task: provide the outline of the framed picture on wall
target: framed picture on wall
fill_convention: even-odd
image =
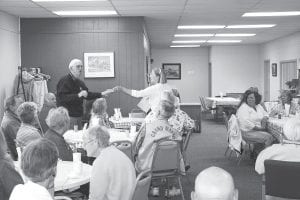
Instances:
[[[169,79],[181,79],[181,64],[179,63],[164,63],[163,62],[162,67],[166,74],[166,78]]]
[[[85,78],[89,78],[108,77],[114,77],[114,52],[103,52],[99,53],[84,53],[84,72]]]
[[[272,63],[272,69],[271,67],[272,71],[272,76],[275,77],[277,76],[277,63]]]

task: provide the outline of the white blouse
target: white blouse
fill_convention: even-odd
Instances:
[[[245,103],[243,103],[237,111],[237,116],[239,124],[241,130],[247,132],[253,130],[254,127],[261,127],[261,120],[264,118],[262,117],[268,116],[268,114],[263,108],[260,104],[256,105],[256,110],[252,108]]]
[[[141,97],[148,97],[148,101],[150,105],[152,111],[153,110],[154,110],[156,106],[157,106],[159,102],[161,97],[161,93],[166,90],[170,90],[174,88],[168,84],[165,83],[165,84],[158,83],[158,84],[153,85],[146,88],[142,90],[132,90],[131,95],[134,97],[140,98]]]

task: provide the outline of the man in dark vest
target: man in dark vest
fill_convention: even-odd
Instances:
[[[102,97],[107,95],[113,92],[113,90],[109,89],[103,92],[90,92],[84,82],[79,78],[82,72],[83,66],[82,61],[78,59],[73,59],[69,65],[69,69],[70,73],[67,75],[61,78],[57,85],[57,106],[61,106],[65,107],[68,111],[70,116],[70,128],[73,128],[76,124],[79,130],[82,126],[81,122],[83,114],[83,99],[87,99],[89,100]]]

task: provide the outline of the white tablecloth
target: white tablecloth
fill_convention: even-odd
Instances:
[[[108,129],[110,134],[110,143],[118,141],[130,141],[132,144],[135,140],[137,135],[137,132],[129,132],[129,130],[115,129]],[[86,133],[86,129],[85,131],[83,130],[75,132],[76,131],[70,130],[63,135],[65,139],[68,143],[83,143],[83,138]]]
[[[74,173],[73,162],[71,161],[59,161],[57,165],[57,174],[54,181],[54,190],[57,191],[65,190],[79,187],[80,186],[89,182],[90,181],[92,166],[87,164],[81,163],[81,170]],[[24,180],[25,179],[20,169],[19,162],[17,161],[13,163],[15,163],[16,169],[21,175],[22,176]]]
[[[240,99],[239,98],[227,97],[207,97],[206,99],[209,105],[211,105],[215,104],[217,106],[236,106],[240,103]]]

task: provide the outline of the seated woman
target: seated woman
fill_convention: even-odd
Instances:
[[[38,118],[37,109],[37,105],[33,102],[23,102],[18,108],[17,112],[19,117],[21,121],[21,125],[17,133],[16,139],[17,145],[21,147],[22,148],[34,140],[41,138],[41,135],[39,131],[35,126],[37,123]]]
[[[150,169],[152,164],[153,157],[154,151],[153,152],[154,145],[153,145],[155,141],[160,139],[167,138],[176,140],[180,140],[182,139],[178,131],[171,127],[172,126],[168,123],[168,119],[174,114],[175,108],[174,104],[170,102],[165,100],[161,100],[158,105],[156,113],[155,119],[150,122],[151,123],[146,123],[142,126],[136,142],[135,152],[137,155],[135,166],[136,164],[136,170],[139,172]]]
[[[284,126],[283,130],[284,134],[288,140],[290,140],[291,143],[278,144],[274,144],[271,146],[262,151],[258,156],[255,164],[255,168],[256,172],[260,174],[264,174],[265,173],[264,162],[265,160],[270,159],[274,160],[291,161],[300,162],[300,148],[299,144],[300,140],[300,123],[299,119],[289,119]],[[294,145],[293,141],[295,141]],[[298,144],[295,143],[298,142]]]
[[[271,111],[270,114],[270,116],[274,116],[279,114],[283,116],[285,116],[285,107],[288,106],[289,106],[289,114],[295,115],[295,114],[300,112],[300,108],[299,104],[292,102],[292,97],[293,99],[291,92],[287,90],[283,90],[280,95],[279,98],[280,101],[279,102]]]
[[[15,167],[13,161],[10,156],[7,152],[7,145],[3,134],[0,128],[0,199],[3,200],[8,200],[14,187],[19,184],[23,184],[23,180],[19,174],[15,169]]]
[[[174,113],[168,120],[169,124],[175,129],[177,130],[181,137],[184,132],[187,132],[191,130],[195,127],[195,123],[188,115],[188,114],[181,110],[179,106],[179,102],[178,98],[173,95],[174,91],[169,91],[167,90],[162,92],[160,99],[168,101],[175,105],[175,109]],[[156,110],[154,110],[149,113],[145,119],[145,123],[149,123],[155,119],[156,114]]]
[[[10,196],[10,200],[53,200],[54,190],[54,179],[56,175],[58,158],[58,151],[55,145],[50,141],[46,139],[42,138],[34,141],[28,144],[25,148],[22,154],[21,163],[21,169],[27,181],[25,184],[20,184],[15,186]]]
[[[63,107],[59,107],[57,108],[53,108],[50,110],[46,119],[46,122],[49,128],[45,134],[45,138],[51,141],[55,144],[58,149],[59,153],[59,158],[64,161],[72,161],[73,159],[72,149],[70,147],[66,142],[63,136],[65,132],[69,129],[70,119],[67,109]]]
[[[258,93],[252,90],[247,90],[244,94],[237,111],[237,116],[241,131],[242,131],[242,136],[245,141],[264,144],[265,147],[269,146],[272,144],[273,140],[273,136],[266,132],[266,126],[268,118],[268,114],[267,113],[259,103],[260,103],[261,97]]]
[[[95,100],[92,106],[91,115],[90,122],[89,120],[89,125],[90,127],[98,125],[104,126],[108,128],[110,128],[109,119],[108,121],[107,107],[107,103],[105,98],[99,98]]]
[[[90,155],[94,155],[97,157],[93,164],[90,182],[90,191],[89,200],[101,200],[103,199],[108,200],[130,200],[133,191],[135,187],[135,183],[136,177],[134,166],[130,159],[122,152],[114,146],[109,144],[110,136],[107,129],[103,126],[98,125],[89,129],[88,132],[89,141],[86,145],[87,153]]]

